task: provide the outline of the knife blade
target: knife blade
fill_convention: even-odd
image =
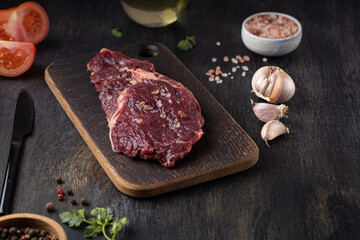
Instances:
[[[17,167],[19,164],[21,150],[25,136],[30,135],[32,131],[34,114],[33,111],[33,103],[29,94],[25,89],[21,89],[17,101],[14,119],[13,129],[11,141],[10,151],[5,173],[3,185],[1,194],[0,207],[0,216],[10,213],[11,208],[12,198],[14,188],[16,180],[17,171]]]

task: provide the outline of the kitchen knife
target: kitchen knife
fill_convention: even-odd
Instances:
[[[12,136],[11,141],[10,152],[7,164],[6,169],[3,185],[1,196],[0,207],[0,216],[4,215],[9,213],[11,209],[12,197],[16,178],[17,172],[17,167],[19,163],[21,148],[23,141],[25,136],[31,134],[32,130],[33,122],[33,104],[31,99],[29,95],[25,89],[21,89],[17,101],[14,120]]]

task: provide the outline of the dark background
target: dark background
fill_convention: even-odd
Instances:
[[[28,72],[17,78],[0,77],[0,177],[2,180],[8,155],[16,100],[21,87],[27,89],[33,99],[35,107],[35,121],[33,134],[26,141],[13,203],[13,212],[30,212],[45,215],[59,221],[58,213],[72,209],[69,196],[60,203],[56,198],[58,185],[55,180],[55,176],[62,176],[66,183],[60,186],[65,189],[73,189],[76,198],[87,197],[91,203],[87,211],[96,206],[113,208],[117,217],[127,216],[129,223],[122,231],[120,239],[360,239],[359,163],[360,89],[360,35],[358,30],[360,7],[359,1],[227,1],[205,0],[191,1],[179,21],[165,28],[152,29],[143,27],[133,22],[125,15],[118,0],[98,1],[80,1],[54,0],[49,1],[38,1],[47,11],[50,21],[50,30],[46,39],[37,46],[37,54],[33,65]],[[147,199],[135,199],[124,195],[114,187],[45,83],[44,72],[46,66],[55,60],[99,50],[104,47],[114,49],[126,44],[144,40],[158,41],[167,46],[194,74],[256,142],[260,150],[260,157],[257,165],[247,171],[182,190]],[[241,23],[247,16],[260,11],[277,11],[289,14],[297,18],[303,25],[303,38],[299,47],[292,53],[282,57],[270,58],[267,64],[280,66],[293,77],[297,87],[295,95],[287,104],[290,108],[289,118],[282,121],[290,128],[291,133],[271,142],[271,147],[267,147],[260,137],[262,123],[255,118],[250,105],[250,98],[258,100],[251,92],[251,77],[258,67],[263,66],[262,57],[247,50],[241,40]],[[205,72],[217,65],[211,62],[212,56],[220,59],[226,55],[233,57],[238,54],[250,56],[252,60],[247,64],[251,71],[244,79],[239,71],[233,80],[227,79],[222,85],[208,81]],[[186,34],[196,36],[198,43],[194,49],[188,52],[182,52],[175,46]],[[82,239],[82,230],[74,230],[64,226],[69,239]],[[19,5],[23,1],[1,0],[0,7],[4,9]],[[44,207],[50,200],[56,204],[57,212],[52,214],[47,213]],[[124,33],[121,39],[112,36],[110,30],[116,26]],[[231,64],[219,63],[225,69],[230,69]],[[223,44],[217,48],[215,41],[219,41]]]

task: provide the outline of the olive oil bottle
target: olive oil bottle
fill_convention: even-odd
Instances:
[[[189,0],[120,0],[124,10],[132,20],[138,23],[147,27],[159,27],[166,26],[176,21],[180,16],[180,15],[185,8]]]

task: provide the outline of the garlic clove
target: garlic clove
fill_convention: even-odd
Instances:
[[[284,105],[285,104],[278,105],[266,103],[254,103],[252,99],[251,102],[255,115],[259,118],[258,119],[264,122],[267,122],[273,120],[277,120],[281,118],[282,117],[287,117],[288,106]]]
[[[265,80],[265,75],[260,75],[262,76],[259,76],[256,82],[257,83],[253,83],[257,85],[256,86],[257,89],[260,88],[261,83]]]
[[[274,81],[271,81],[271,79],[267,89],[266,90],[264,95],[269,96],[273,90],[274,85]]]
[[[283,103],[287,101],[292,98],[295,93],[295,84],[291,77],[284,72],[286,75],[284,78],[285,79],[283,87],[283,91],[281,95],[277,100],[278,103]]]
[[[287,101],[291,99],[295,92],[295,84],[291,77],[285,72],[281,68],[274,66],[266,66],[257,70],[254,75],[252,79],[252,87],[255,94],[259,97],[264,99],[269,102],[274,103],[282,103]]]
[[[267,89],[269,85],[270,81],[263,81],[261,84],[259,90],[258,88],[259,93],[264,94]]]
[[[287,133],[288,134],[290,133],[289,128],[288,128],[282,123],[278,120],[271,120],[264,125],[261,131],[261,136],[262,138],[266,143],[269,147],[268,141],[272,140],[279,136]]]

